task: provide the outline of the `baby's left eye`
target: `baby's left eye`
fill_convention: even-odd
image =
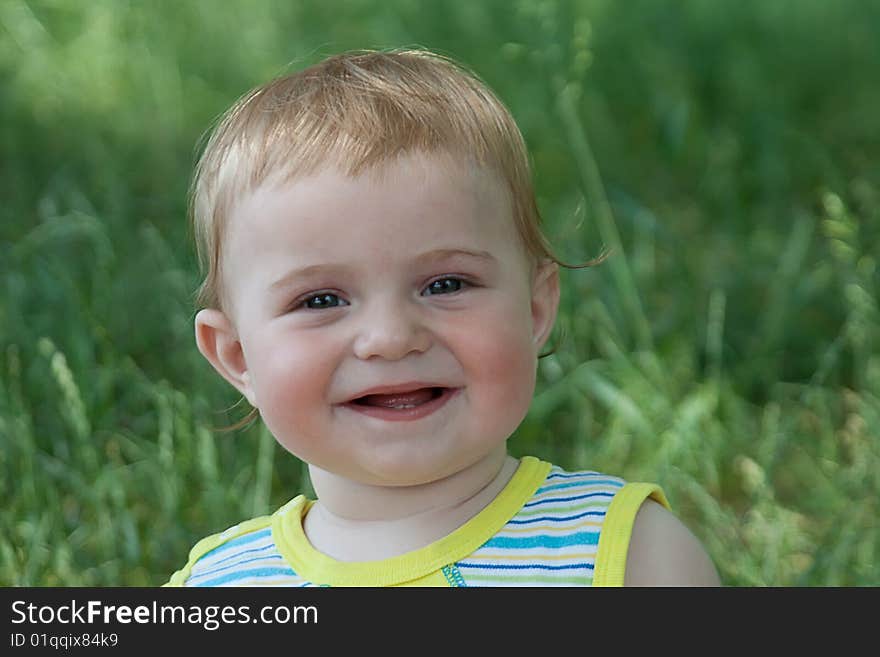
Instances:
[[[458,278],[450,277],[445,277],[432,281],[425,289],[423,294],[428,295],[446,294],[456,292],[460,290],[465,285],[464,281]]]

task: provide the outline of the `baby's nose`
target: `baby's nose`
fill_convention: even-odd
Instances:
[[[431,344],[430,331],[417,310],[403,305],[386,303],[382,304],[376,303],[371,308],[365,309],[357,336],[354,343],[354,353],[359,359],[380,358],[388,360],[399,360],[412,353],[421,353],[427,351]]]

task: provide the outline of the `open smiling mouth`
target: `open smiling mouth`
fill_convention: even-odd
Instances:
[[[427,387],[414,390],[382,394],[371,394],[356,398],[343,405],[350,410],[379,419],[393,421],[406,421],[419,419],[428,416],[441,408],[453,397],[459,392],[460,388],[434,387]]]

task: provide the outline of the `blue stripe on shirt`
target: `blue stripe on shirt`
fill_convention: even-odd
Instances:
[[[526,548],[557,548],[580,545],[598,545],[599,532],[577,532],[560,536],[540,535],[525,537],[496,536],[483,544],[482,548],[503,548],[507,549]]]
[[[213,568],[219,564],[229,560],[234,559],[242,555],[255,552],[270,551],[275,549],[274,543],[267,543],[266,545],[258,548],[251,548],[237,552],[214,562],[210,564],[205,564],[205,567],[209,567]]]
[[[547,504],[579,500],[595,497],[613,497],[616,493],[604,492],[598,492],[582,495],[559,498],[546,498],[527,503],[522,506],[525,508]]]
[[[591,516],[598,517],[606,515],[606,510],[600,511],[590,511],[570,516],[556,517],[544,516],[533,518],[519,520],[515,519],[508,521],[508,524],[515,525],[523,525],[541,522],[563,523],[569,521]]]
[[[566,482],[544,486],[543,486],[536,491],[535,496],[549,491],[581,486],[604,485],[610,485],[619,488],[624,485],[618,480],[606,480],[584,481]]]
[[[218,568],[213,568],[191,575],[190,580],[197,578],[201,578],[228,570],[232,568],[236,568],[242,565],[259,561],[264,561],[269,559],[274,560],[283,560],[283,557],[279,553],[274,555],[271,555],[238,561]]]
[[[242,580],[254,577],[268,577],[281,575],[292,576],[296,576],[296,574],[291,568],[282,568],[266,567],[232,572],[214,579],[194,585],[200,587],[217,586],[237,580]]]
[[[593,471],[565,472],[563,471],[556,471],[549,474],[546,479],[552,479],[556,478],[563,479],[567,479],[581,477],[606,477],[606,475]]]
[[[229,540],[206,553],[200,558],[207,558],[225,551],[230,548],[245,544],[271,536],[271,528],[266,528],[259,531],[249,533],[239,537]]]
[[[545,565],[536,563],[528,564],[484,564],[459,562],[455,565],[460,568],[468,569],[468,568],[484,570],[559,570],[594,569],[594,565],[589,563],[579,563],[564,565]]]

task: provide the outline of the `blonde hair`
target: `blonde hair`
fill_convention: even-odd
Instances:
[[[197,251],[204,278],[195,296],[198,307],[224,308],[221,250],[230,212],[237,200],[269,179],[285,182],[332,164],[351,177],[408,153],[441,154],[471,162],[497,174],[510,192],[514,222],[526,251],[537,263],[548,259],[568,267],[585,267],[598,262],[601,258],[579,265],[567,265],[555,257],[541,229],[525,142],[509,110],[475,74],[448,58],[425,50],[402,49],[386,51],[354,51],[332,56],[315,65],[271,81],[246,93],[224,114],[210,136],[195,170],[190,196],[190,210]]]

